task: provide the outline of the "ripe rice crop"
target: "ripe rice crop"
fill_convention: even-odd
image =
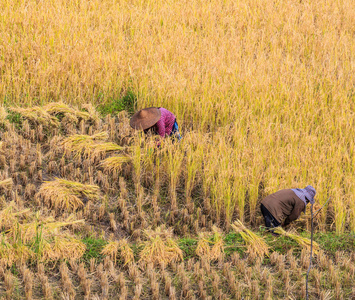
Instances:
[[[0,291],[0,297],[13,298],[69,298],[79,297],[92,298],[196,298],[305,299],[305,288],[302,273],[308,262],[302,254],[284,264],[284,255],[275,256],[275,266],[253,259],[253,253],[245,253],[241,241],[232,246],[228,241],[228,232],[240,219],[245,227],[236,236],[247,239],[263,221],[258,207],[263,196],[281,189],[312,185],[317,189],[316,201],[321,207],[330,196],[332,200],[321,211],[315,223],[316,232],[347,233],[350,238],[355,231],[354,118],[354,11],[352,1],[291,1],[145,1],[19,0],[0,2],[0,208],[2,233],[0,246],[0,277],[5,282]],[[311,274],[311,297],[350,299],[355,297],[352,282],[354,257],[350,252],[344,259],[325,256]],[[179,143],[157,140],[132,131],[129,125],[129,114],[134,110],[150,106],[166,107],[176,115],[183,138]],[[200,232],[214,233],[203,246],[213,259],[195,254],[199,243],[196,238]],[[310,229],[309,208],[305,215],[290,225],[294,229]],[[42,262],[55,272],[42,271],[37,279],[35,265]],[[172,229],[174,234],[156,234],[164,225]],[[74,260],[68,265],[59,262],[69,256]],[[229,251],[242,251],[241,257],[231,256]],[[112,114],[103,119],[98,111]],[[176,252],[170,260],[171,248]],[[129,112],[115,112],[127,108]],[[214,232],[215,225],[222,231]]]
[[[322,205],[330,195],[335,199],[321,214],[320,224],[325,224],[329,213],[334,219],[330,227],[338,232],[355,231],[355,223],[353,155],[354,145],[352,130],[354,122],[353,52],[355,44],[352,34],[353,15],[352,2],[348,0],[339,2],[287,1],[281,3],[253,1],[206,2],[197,0],[182,3],[177,1],[162,3],[94,1],[88,3],[73,1],[48,1],[41,3],[34,1],[1,2],[0,7],[3,14],[0,24],[1,61],[0,96],[7,103],[29,105],[60,101],[56,104],[49,104],[43,109],[30,107],[26,117],[36,114],[37,123],[59,125],[53,117],[63,115],[65,120],[85,120],[98,121],[98,116],[86,103],[103,104],[127,95],[136,95],[138,108],[149,106],[164,106],[175,113],[186,142],[191,134],[200,136],[199,145],[190,156],[197,157],[187,171],[187,198],[202,177],[207,209],[215,221],[225,220],[227,228],[235,217],[257,223],[256,215],[259,201],[266,194],[282,188],[302,187],[310,183],[317,188],[317,201]],[[181,158],[175,158],[167,166],[172,171],[171,184],[172,210],[176,209],[174,188],[178,183],[180,174],[175,169],[179,167]],[[64,103],[75,103],[86,107],[86,111],[76,112]],[[13,108],[15,112],[26,114],[23,108]],[[204,171],[197,169],[203,157]],[[1,112],[0,125],[5,116]]]

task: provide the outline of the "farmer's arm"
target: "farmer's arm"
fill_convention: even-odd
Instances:
[[[305,204],[303,202],[299,201],[297,201],[290,215],[286,218],[284,222],[284,226],[286,226],[290,224],[290,223],[298,218],[303,210],[305,209]]]

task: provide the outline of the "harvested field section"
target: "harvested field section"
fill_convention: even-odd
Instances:
[[[2,232],[0,247],[0,276],[4,282],[0,286],[0,296],[9,299],[75,299],[276,299],[303,299],[305,295],[305,283],[304,276],[309,264],[309,237],[295,232],[281,232],[284,237],[274,238],[263,231],[254,232],[250,224],[261,225],[260,213],[251,211],[246,195],[233,206],[234,194],[227,197],[229,190],[223,191],[224,203],[215,200],[221,195],[215,190],[217,182],[212,178],[211,163],[192,160],[202,152],[208,157],[211,146],[200,143],[199,133],[188,133],[181,142],[175,144],[168,140],[162,141],[159,148],[154,137],[146,137],[131,131],[126,127],[129,120],[125,113],[100,119],[93,108],[81,110],[60,103],[52,103],[45,106],[19,110],[9,107],[4,111],[8,114],[1,128],[0,161],[0,224]],[[333,250],[334,238],[316,234],[318,245],[310,278],[310,295],[317,298],[351,299],[354,295],[353,277],[354,273],[354,238],[348,235],[346,253]],[[244,222],[234,222],[240,213],[236,206],[243,203],[245,214]],[[226,166],[221,172],[225,179],[230,170]],[[309,219],[305,218],[295,224],[309,224]],[[229,218],[223,218],[231,206]],[[43,118],[57,121],[44,123]]]
[[[12,295],[8,299],[20,298],[33,299],[104,299],[157,299],[246,299],[284,299],[290,297],[294,299],[305,299],[305,285],[302,274],[308,269],[301,267],[301,261],[289,255],[280,255],[275,252],[268,263],[256,260],[253,264],[235,254],[229,260],[217,265],[205,260],[198,260],[192,259],[178,263],[173,263],[167,266],[154,267],[153,263],[143,264],[130,263],[124,266],[117,266],[108,256],[100,263],[90,265],[73,261],[59,265],[59,272],[54,273],[40,264],[33,271],[38,276],[33,276],[32,271],[25,265],[18,265],[18,272],[14,276],[10,271],[0,270],[4,283],[0,289],[0,296]],[[351,274],[348,272],[347,260],[344,256],[337,264],[329,262],[324,267],[312,269],[311,278],[312,285],[311,294],[315,299],[351,299],[354,295],[354,289]]]

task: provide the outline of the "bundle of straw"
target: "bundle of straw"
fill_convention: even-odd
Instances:
[[[143,244],[144,247],[140,253],[140,261],[148,263],[152,263],[155,265],[160,265],[163,261],[167,266],[169,263],[183,260],[183,255],[182,251],[178,246],[176,242],[172,237],[172,230],[163,227],[159,227],[154,231],[150,229],[144,230],[144,233],[147,239]]]
[[[119,172],[121,169],[123,164],[130,161],[131,159],[130,157],[124,156],[114,156],[112,157],[106,158],[105,160],[101,162],[101,166],[107,171],[112,173],[117,172]]]
[[[274,231],[275,233],[288,237],[296,241],[300,245],[310,249],[311,244],[311,240],[307,238],[303,237],[300,236],[293,232],[286,232],[283,228],[279,227],[278,227],[274,229]],[[314,241],[313,242],[313,248],[316,254],[319,250],[320,249],[319,244]]]
[[[111,258],[116,264],[117,260],[117,255],[119,251],[120,253],[120,257],[123,261],[125,265],[134,261],[134,256],[133,251],[129,245],[126,239],[122,239],[118,241],[116,241],[110,240],[106,246],[105,246],[101,252],[101,254],[111,257]]]
[[[68,106],[68,105],[62,102],[54,102],[48,104],[44,106],[44,110],[50,114],[55,115],[62,114],[64,115],[71,120],[75,122],[79,122],[79,119],[87,120],[91,118],[91,114],[88,112],[78,110]]]
[[[62,145],[65,151],[75,153],[75,157],[79,157],[83,155],[85,157],[90,157],[91,155],[95,156],[99,155],[103,153],[121,150],[124,148],[112,142],[102,142],[108,139],[108,132],[100,132],[92,136],[86,135],[73,135],[68,137],[63,140]]]
[[[41,124],[45,126],[58,127],[60,126],[60,123],[56,117],[51,115],[41,107],[39,107],[35,106],[35,107],[28,108],[12,107],[10,108],[12,112],[18,113],[25,119],[27,119],[37,124]]]
[[[269,254],[269,247],[262,238],[246,228],[244,224],[239,220],[237,220],[231,225],[234,230],[241,235],[243,239],[248,246],[248,248],[247,252],[252,255],[262,257],[265,255],[268,256]]]
[[[80,208],[84,206],[82,199],[86,198],[90,200],[96,201],[100,199],[100,188],[96,185],[88,185],[77,182],[76,182],[58,178],[52,181],[45,181],[40,188],[38,193],[36,194],[36,198],[38,199],[48,206],[53,208],[57,211],[65,210],[68,211],[75,211]]]
[[[224,256],[224,243],[222,234],[220,230],[220,229],[213,225],[212,229],[213,233],[212,240],[211,240],[207,238],[208,233],[207,232],[199,234],[199,240],[195,252],[199,257],[203,257],[207,258],[208,261],[215,260],[216,260]],[[209,246],[212,245],[212,248]]]
[[[3,190],[1,189],[8,191],[6,190],[11,190],[13,186],[13,182],[12,178],[7,178],[7,179],[0,181],[0,190]]]

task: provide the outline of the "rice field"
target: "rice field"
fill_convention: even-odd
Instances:
[[[52,103],[25,109],[7,107],[2,125],[0,151],[0,224],[2,231],[0,250],[0,296],[9,299],[232,299],[304,299],[306,293],[304,277],[309,265],[310,236],[295,231],[300,226],[306,227],[310,220],[304,217],[294,226],[294,232],[280,230],[281,237],[275,238],[251,224],[251,219],[244,224],[238,219],[229,226],[228,220],[222,220],[198,193],[203,193],[204,185],[197,181],[189,187],[185,180],[192,177],[190,153],[199,139],[186,135],[179,145],[165,140],[158,149],[155,137],[143,136],[129,127],[129,119],[125,111],[113,116],[101,117],[91,105],[81,111],[63,103]],[[321,237],[317,237],[321,244],[314,243],[314,266],[310,274],[310,296],[322,299],[351,299],[355,294],[354,282],[355,239],[344,235],[339,239],[347,239],[340,248],[330,238],[327,245]],[[261,225],[260,212],[254,218],[257,225]],[[177,153],[180,161],[174,161]]]
[[[0,249],[0,297],[13,299],[305,299],[305,276],[309,263],[310,209],[278,238],[271,237],[263,230],[259,204],[263,196],[284,188],[302,188],[309,184],[317,188],[316,201],[318,209],[331,197],[315,221],[317,247],[310,276],[310,297],[316,299],[351,299],[355,297],[354,276],[355,190],[354,159],[354,54],[355,12],[352,1],[231,1],[148,1],[132,0],[4,1],[0,3],[0,224],[2,230]],[[164,106],[176,115],[183,138],[179,144],[165,139],[158,148],[156,138],[133,132],[129,125],[130,113],[148,106]],[[343,245],[338,238],[350,242]]]

